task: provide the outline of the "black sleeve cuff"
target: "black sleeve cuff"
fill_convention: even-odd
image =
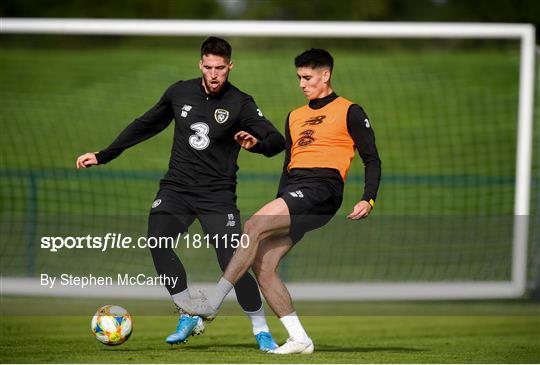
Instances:
[[[267,157],[271,157],[279,153],[285,149],[285,141],[283,137],[278,131],[274,133],[269,133],[263,140],[259,140],[256,145],[253,146],[249,151],[254,153],[258,153],[262,154]]]
[[[119,154],[118,152],[118,154],[105,150],[103,150],[96,153],[95,154],[98,164],[99,165],[105,164],[109,162],[113,159],[117,157]]]
[[[255,153],[263,153],[263,146],[261,142],[262,141],[258,141],[249,151]]]

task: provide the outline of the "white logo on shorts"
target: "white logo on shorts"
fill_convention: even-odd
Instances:
[[[303,198],[304,196],[302,192],[300,191],[302,190],[298,190],[294,192],[289,192],[290,195],[296,198]]]
[[[233,227],[237,224],[236,223],[234,219],[234,214],[228,214],[228,221],[226,225],[226,227]]]
[[[160,205],[161,201],[161,199],[156,199],[152,204],[152,208],[155,208]]]

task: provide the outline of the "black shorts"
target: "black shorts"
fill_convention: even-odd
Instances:
[[[198,219],[205,234],[212,236],[216,234],[221,236],[226,234],[229,238],[231,234],[241,234],[241,220],[239,211],[236,205],[236,195],[233,191],[227,190],[197,192],[193,190],[186,192],[178,191],[162,186],[154,200],[150,212],[151,215],[174,215],[177,226],[174,230],[179,233],[185,233],[194,220]]]
[[[340,175],[336,170],[326,169],[293,169],[282,181],[277,196],[283,198],[288,207],[291,221],[290,230],[290,236],[294,245],[303,237],[306,232],[314,230],[323,226],[329,222],[341,206],[343,195],[343,182]]]

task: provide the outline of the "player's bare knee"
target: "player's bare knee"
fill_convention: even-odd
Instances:
[[[270,257],[266,256],[266,257],[258,262],[258,269],[260,273],[260,275],[267,276],[272,276],[276,274],[278,270],[279,262],[279,260],[277,260],[273,257]]]
[[[262,238],[260,238],[262,231],[262,225],[260,220],[255,218],[256,217],[251,217],[244,225],[244,233],[248,235],[250,239],[250,246],[253,242],[257,242]]]

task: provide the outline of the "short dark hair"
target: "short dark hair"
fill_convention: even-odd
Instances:
[[[296,68],[303,67],[317,68],[324,67],[328,67],[332,71],[334,61],[332,57],[329,52],[323,49],[317,49],[313,48],[305,51],[296,57],[294,61]]]
[[[201,59],[203,55],[213,55],[220,56],[229,60],[231,59],[232,53],[232,48],[230,44],[225,40],[218,37],[210,36],[202,43],[201,48]]]

